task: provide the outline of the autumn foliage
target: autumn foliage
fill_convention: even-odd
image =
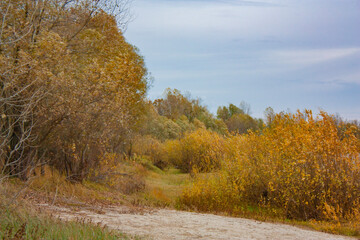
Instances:
[[[194,184],[183,192],[182,199],[183,204],[203,210],[208,210],[238,212],[246,205],[268,207],[278,210],[284,217],[308,220],[313,219],[333,220],[350,219],[357,215],[360,204],[360,162],[359,151],[360,143],[354,134],[354,129],[350,128],[341,136],[333,118],[324,112],[320,113],[318,117],[314,118],[310,110],[293,114],[277,114],[269,127],[263,130],[261,134],[252,132],[248,135],[234,136],[227,140],[227,155],[222,162],[222,170],[213,175],[198,176]]]
[[[193,176],[193,184],[184,189],[179,202],[184,206],[204,211],[218,211],[239,214],[250,208],[264,209],[284,218],[326,220],[338,222],[345,220],[360,222],[360,128],[356,124],[344,123],[335,117],[323,112],[314,117],[311,111],[275,114],[271,108],[266,109],[266,126],[262,120],[250,117],[250,106],[243,101],[239,106],[232,104],[218,108],[216,117],[198,100],[175,89],[166,89],[163,97],[152,101],[145,98],[149,85],[149,78],[144,61],[137,48],[127,42],[119,28],[123,24],[118,21],[123,0],[78,0],[74,1],[62,0],[37,1],[21,0],[0,0],[0,181],[9,177],[20,177],[23,181],[33,174],[32,170],[49,165],[71,182],[81,182],[86,179],[103,184],[127,194],[145,190],[145,169],[163,170],[169,167],[174,167]],[[154,192],[163,199],[161,189]]]
[[[148,86],[147,72],[144,62],[137,49],[126,41],[119,28],[116,14],[122,14],[122,8],[126,1],[94,1],[90,0],[68,1],[49,1],[5,0],[0,3],[1,30],[0,39],[0,109],[1,115],[0,126],[1,130],[0,141],[0,162],[1,174],[19,176],[25,180],[35,165],[50,164],[65,174],[69,180],[80,181],[87,177],[90,169],[98,167],[103,156],[108,152],[122,153],[127,145],[123,144],[140,122],[145,96]]]
[[[166,151],[168,155],[168,161],[178,168],[185,172],[199,171],[200,172],[207,172],[219,168],[222,160],[224,156],[224,138],[220,135],[215,132],[210,131],[205,129],[199,129],[193,132],[186,133],[184,137],[179,140],[174,140],[166,142],[165,145]]]

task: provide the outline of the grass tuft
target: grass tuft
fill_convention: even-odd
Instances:
[[[69,221],[65,222],[47,215],[24,200],[18,200],[10,202],[4,196],[9,196],[2,185],[1,187],[0,208],[0,239],[10,239],[17,240],[24,239],[28,240],[33,239],[81,239],[139,239],[134,237],[130,237],[120,232],[107,229],[106,227],[99,224],[95,224],[79,218],[77,221]]]

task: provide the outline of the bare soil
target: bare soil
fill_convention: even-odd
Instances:
[[[86,206],[74,207],[53,206],[43,203],[40,207],[65,220],[82,219],[108,226],[109,228],[119,230],[125,233],[142,237],[146,239],[172,239],[176,240],[191,239],[265,239],[318,240],[355,239],[347,237],[318,232],[284,224],[269,223],[246,219],[221,216],[210,214],[204,214],[164,209],[140,209],[128,207],[110,207],[98,208]]]

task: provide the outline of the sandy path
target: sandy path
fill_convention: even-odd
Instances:
[[[82,208],[75,211],[68,208],[43,205],[42,206],[50,210],[61,218],[68,220],[78,218],[86,218],[96,223],[100,222],[113,229],[117,229],[132,235],[143,236],[153,239],[174,239],[178,240],[183,239],[275,239],[308,240],[354,239],[325,233],[302,229],[297,227],[281,224],[266,223],[253,220],[220,216],[209,214],[203,214],[163,209],[140,212],[134,211],[126,207],[120,207],[104,208],[100,210],[96,210],[88,208]]]

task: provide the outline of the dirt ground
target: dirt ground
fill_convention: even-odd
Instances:
[[[142,209],[142,210],[126,207],[108,207],[100,209],[96,208],[86,207],[69,208],[42,204],[41,208],[46,209],[60,218],[65,220],[78,219],[83,219],[90,220],[95,223],[100,223],[107,226],[112,229],[116,229],[128,234],[143,237],[146,239],[158,239],[163,240],[172,239],[176,240],[189,239],[273,239],[310,240],[355,239],[346,237],[308,230],[288,225],[261,222],[252,220],[214,215],[163,209]]]

